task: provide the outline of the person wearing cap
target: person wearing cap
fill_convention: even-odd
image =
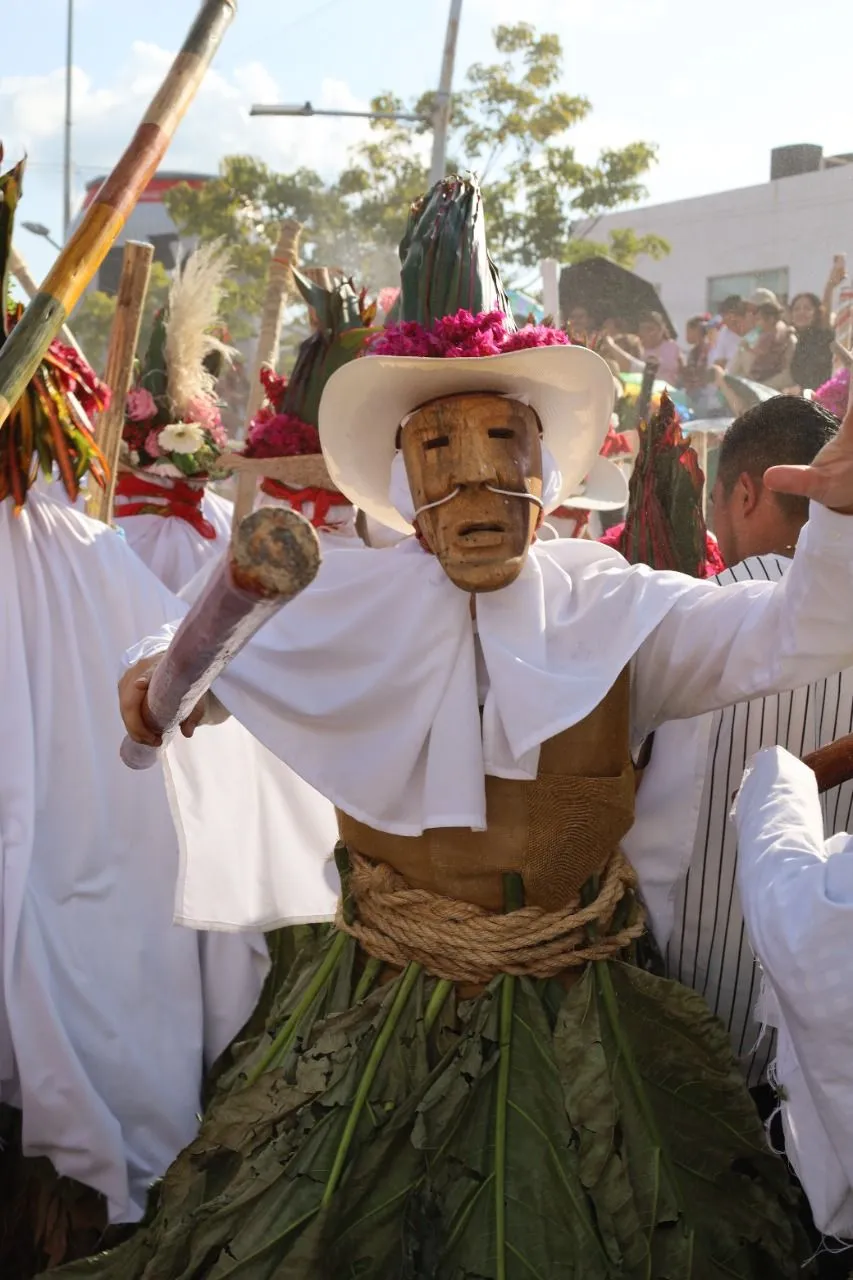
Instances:
[[[754,381],[780,391],[791,385],[793,379],[791,364],[797,345],[796,332],[783,320],[783,308],[775,294],[766,289],[757,289],[750,299],[750,305],[755,307],[758,335],[758,339],[754,346],[750,368],[750,378]]]
[[[810,468],[774,470],[765,483],[819,500],[784,581],[718,586],[625,563],[615,551],[580,539],[536,540],[538,525],[590,476],[612,414],[613,378],[601,358],[541,325],[513,331],[483,242],[451,222],[459,180],[446,180],[414,205],[404,245],[402,320],[328,380],[319,409],[319,436],[332,481],[362,511],[410,536],[392,553],[328,554],[315,581],[256,635],[215,684],[216,700],[337,807],[341,896],[335,931],[281,986],[267,1029],[241,1064],[239,1086],[211,1106],[200,1136],[167,1174],[147,1226],[130,1244],[87,1264],[89,1280],[175,1274],[197,1280],[216,1271],[317,1280],[331,1275],[447,1277],[710,1275],[760,1280],[797,1276],[806,1255],[783,1167],[769,1151],[724,1035],[697,996],[631,962],[643,928],[620,843],[634,821],[634,749],[659,724],[825,675],[844,662],[853,614],[853,419]],[[185,795],[175,786],[187,861],[204,861],[219,837],[247,818],[245,795]],[[474,308],[430,314],[423,273],[474,246],[485,282]],[[157,745],[144,714],[147,682],[169,639],[164,632],[136,648],[119,692],[130,736]],[[214,704],[206,697],[185,728],[192,735]],[[167,758],[195,748],[193,735],[169,744]]]

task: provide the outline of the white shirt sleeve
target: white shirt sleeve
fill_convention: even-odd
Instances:
[[[741,582],[722,587],[711,581],[698,581],[678,600],[638,650],[634,664],[634,735],[643,736],[665,721],[688,718],[729,705],[799,687],[853,665],[853,519],[813,503],[789,571],[780,582]]]
[[[807,1193],[817,1227],[825,1233],[849,1237],[853,1232],[853,837],[842,833],[824,841],[821,809],[815,777],[803,763],[778,746],[759,753],[744,780],[735,809],[739,853],[738,880],[748,938],[765,972],[761,1015],[779,1031],[775,1074],[780,1090],[787,1153]]]
[[[720,332],[709,353],[708,360],[709,365],[720,363],[729,364],[737,351],[740,341],[737,335],[730,330],[724,327]]]

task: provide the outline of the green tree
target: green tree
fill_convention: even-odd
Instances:
[[[641,253],[660,258],[669,248],[661,238],[617,230],[604,243],[590,238],[602,213],[640,200],[646,193],[641,179],[657,158],[654,145],[639,141],[620,149],[605,149],[594,164],[581,164],[566,135],[591,113],[590,102],[557,89],[564,68],[560,38],[522,23],[495,29],[496,63],[472,65],[453,101],[448,169],[472,169],[480,174],[488,205],[490,248],[507,276],[534,268],[544,256],[567,262],[602,252],[629,268]],[[207,240],[221,235],[232,247],[234,274],[224,315],[235,339],[247,336],[261,306],[270,252],[280,220],[293,216],[303,224],[302,255],[304,262],[341,267],[372,289],[396,282],[399,266],[395,250],[405,226],[409,205],[428,185],[426,154],[434,96],[428,93],[412,104],[385,92],[371,102],[373,111],[412,111],[423,117],[422,125],[384,119],[373,122],[371,139],[352,150],[348,167],[331,183],[307,167],[282,175],[248,155],[224,158],[219,177],[196,190],[180,186],[166,195],[167,207],[182,234]]]
[[[102,375],[105,369],[110,333],[116,306],[116,297],[97,290],[89,290],[72,313],[69,322],[70,328],[90,364]],[[142,318],[139,348],[143,350],[148,341],[155,312],[166,303],[170,281],[169,274],[161,263],[153,262]]]
[[[488,231],[492,253],[504,269],[535,266],[546,256],[565,262],[602,253],[631,268],[640,254],[661,258],[670,248],[661,237],[617,230],[604,243],[586,239],[604,213],[636,202],[648,194],[641,180],[656,160],[656,146],[639,141],[620,149],[604,149],[594,164],[582,164],[565,135],[591,113],[591,102],[556,89],[563,72],[563,50],[557,34],[539,34],[528,23],[497,27],[494,44],[501,61],[469,67],[463,88],[454,96],[450,143],[453,165],[478,171],[488,203]],[[360,197],[353,216],[367,236],[381,227],[386,235],[399,239],[408,205],[427,184],[427,170],[412,151],[411,127],[392,120],[374,121],[377,139],[357,147],[353,165],[339,178],[339,190]],[[403,100],[387,94],[373,100],[372,110],[388,112],[406,110]],[[434,106],[434,94],[424,94],[410,109],[430,119]],[[427,132],[431,127],[426,123],[417,130]]]

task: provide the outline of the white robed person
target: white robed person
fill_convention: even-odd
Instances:
[[[134,1223],[142,1215],[150,1187],[196,1131],[206,1068],[216,1060],[253,1011],[268,963],[263,938],[251,932],[230,936],[179,929],[172,921],[179,852],[162,776],[130,778],[117,757],[122,725],[115,706],[115,682],[126,647],[138,633],[170,618],[179,604],[113,530],[77,510],[81,481],[104,482],[103,462],[92,435],[89,414],[106,407],[109,392],[77,352],[52,342],[4,425],[0,485],[0,638],[3,726],[0,756],[0,1101],[3,1105],[4,1230],[0,1236],[0,1272],[18,1276],[91,1247],[107,1223]],[[23,164],[0,176],[0,199],[13,212],[20,193]],[[4,290],[12,219],[6,218],[7,242],[0,242],[0,294]],[[36,486],[37,464],[60,477],[45,493]],[[4,309],[0,346],[23,309]]]

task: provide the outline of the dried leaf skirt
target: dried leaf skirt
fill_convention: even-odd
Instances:
[[[474,998],[460,1001],[452,984],[431,978],[414,965],[383,985],[375,963],[361,964],[353,940],[335,931],[297,963],[280,993],[266,1031],[221,1082],[197,1140],[178,1158],[154,1194],[146,1225],[126,1245],[53,1274],[95,1280],[450,1280],[688,1280],[800,1277],[806,1250],[784,1164],[771,1154],[721,1026],[694,992],[620,961],[596,962],[571,986],[501,976]]]

